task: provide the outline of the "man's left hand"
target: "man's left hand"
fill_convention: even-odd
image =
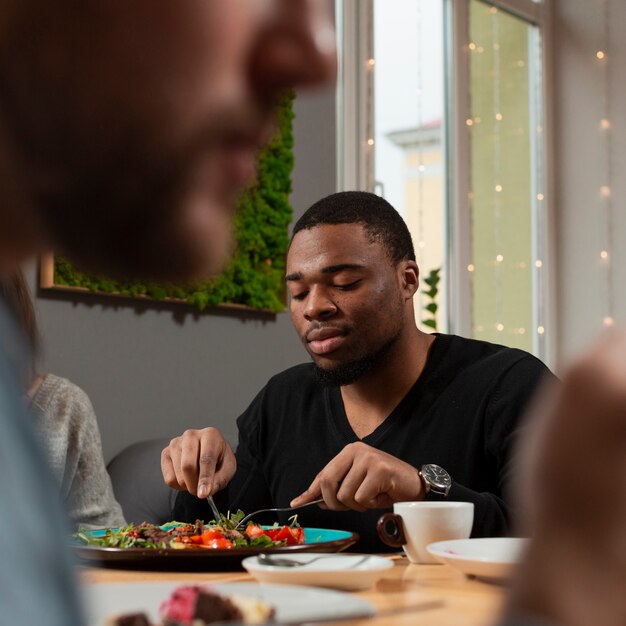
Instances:
[[[315,478],[307,490],[291,502],[291,506],[298,506],[322,497],[327,508],[333,510],[344,510],[351,509],[362,512],[369,509],[390,508],[394,502],[423,500],[425,494],[422,482],[417,469],[393,456],[360,442],[355,442],[344,447],[342,451],[327,464]]]

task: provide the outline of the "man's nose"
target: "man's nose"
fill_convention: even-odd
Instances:
[[[330,12],[330,3],[325,0],[277,0],[273,15],[257,49],[255,57],[255,74],[265,87],[281,88],[312,86],[332,81],[336,78],[337,66],[337,56],[335,34]]]
[[[326,319],[336,314],[338,309],[334,302],[324,290],[315,288],[310,290],[306,300],[304,315],[307,320],[315,320]]]

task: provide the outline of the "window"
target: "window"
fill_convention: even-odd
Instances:
[[[532,0],[394,0],[392,12],[388,0],[345,0],[337,6],[342,58],[339,91],[339,180],[341,189],[366,189],[387,198],[403,216],[412,232],[423,283],[416,304],[416,320],[422,325],[526,349],[546,359],[548,325],[547,191],[545,186],[542,28],[545,20],[543,3]]]

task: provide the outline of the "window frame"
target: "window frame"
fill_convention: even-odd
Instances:
[[[448,332],[472,337],[471,284],[467,277],[467,267],[471,261],[471,219],[469,199],[470,185],[470,136],[466,121],[470,112],[469,85],[468,37],[469,29],[469,0],[444,0],[446,34],[446,65],[449,69],[445,88],[447,126],[445,151],[448,156],[446,188],[448,225]],[[340,56],[340,68],[337,95],[337,172],[338,190],[359,190],[374,191],[374,150],[366,141],[374,135],[374,74],[366,60],[373,58],[373,0],[335,0]],[[539,28],[542,45],[541,74],[543,78],[540,105],[543,115],[543,132],[536,146],[541,157],[544,200],[537,231],[539,251],[543,266],[533,276],[535,308],[546,331],[542,336],[534,332],[533,352],[547,364],[554,366],[558,344],[556,274],[555,219],[552,200],[554,195],[552,120],[552,53],[550,37],[552,18],[552,0],[480,0],[526,21]]]

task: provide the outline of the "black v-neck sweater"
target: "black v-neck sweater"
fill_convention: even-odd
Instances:
[[[509,471],[510,452],[523,412],[542,379],[550,375],[549,370],[535,357],[523,351],[451,335],[437,335],[421,376],[384,422],[361,441],[401,459],[417,468],[426,463],[437,463],[451,474],[454,483],[447,499],[474,502],[475,514],[472,537],[507,535],[511,521],[504,497]],[[312,364],[303,364],[289,369],[273,377],[238,420],[237,472],[230,486],[215,498],[223,509],[251,511],[267,507],[284,506],[306,489],[320,470],[348,444],[359,440],[348,422],[339,388],[321,387],[314,378]],[[302,526],[357,531],[361,538],[355,550],[379,552],[390,549],[378,539],[375,528],[382,510],[333,512],[315,506],[301,510],[297,516]],[[173,514],[178,520],[212,519],[206,503],[186,493],[180,493]]]

